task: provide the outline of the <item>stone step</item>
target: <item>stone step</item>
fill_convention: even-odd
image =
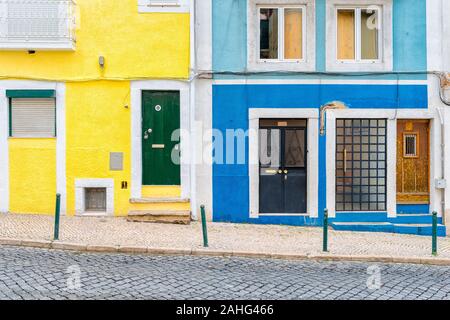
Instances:
[[[428,214],[401,214],[403,215],[399,215],[395,218],[389,219],[389,221],[395,224],[432,224],[432,215]],[[438,224],[442,224],[442,218],[438,218]]]
[[[427,236],[431,236],[432,234],[432,224],[394,224],[394,231],[395,233],[406,234],[418,235]],[[439,237],[445,237],[446,235],[446,227],[443,225],[439,224],[438,226],[437,233]]]
[[[181,224],[188,225],[191,221],[191,211],[177,210],[134,210],[129,212],[127,220],[131,222],[143,222],[160,223]]]
[[[332,222],[330,225],[334,230],[341,231],[369,232],[383,232],[388,233],[407,234],[429,236],[432,234],[432,224],[396,224],[388,222]],[[438,237],[446,237],[446,229],[444,225],[438,224]]]

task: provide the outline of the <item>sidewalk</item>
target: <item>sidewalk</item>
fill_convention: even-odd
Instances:
[[[146,253],[161,254],[192,254],[207,255],[267,257],[277,258],[347,260],[416,263],[450,265],[450,238],[438,238],[438,258],[431,257],[431,237],[378,233],[336,232],[331,230],[329,236],[329,253],[322,253],[322,228],[304,228],[284,226],[208,223],[209,249],[203,249],[201,223],[193,222],[190,226],[128,222],[123,218],[61,217],[60,241],[52,242],[53,232],[53,216],[12,215],[0,215],[0,244],[18,245],[59,249],[102,252]]]

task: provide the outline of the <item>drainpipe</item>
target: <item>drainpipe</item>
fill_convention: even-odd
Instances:
[[[437,108],[438,113],[440,121],[441,128],[441,182],[445,182],[445,127],[444,116],[443,116],[441,108]],[[441,202],[443,224],[445,225],[446,208],[445,207],[445,197],[446,189],[441,187],[441,197],[442,195]]]
[[[194,135],[195,131],[196,99],[196,82],[197,74],[196,47],[196,16],[197,0],[191,0],[190,3],[190,71],[190,113],[190,132],[189,136],[190,142],[189,144],[190,150],[188,151],[190,155],[190,196],[192,215],[192,220],[197,220],[198,218],[197,198],[196,185],[196,150],[197,146],[195,142],[199,140]]]
[[[345,103],[337,101],[333,101],[333,102],[326,103],[326,104],[320,107],[320,135],[324,137],[326,129],[325,127],[326,119],[326,112],[329,110],[341,110],[349,108],[345,105]]]

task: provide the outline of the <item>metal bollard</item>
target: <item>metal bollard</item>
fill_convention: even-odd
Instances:
[[[56,196],[56,202],[55,217],[54,236],[54,240],[59,240],[59,233],[60,215],[60,206],[61,196],[62,195],[58,194]]]
[[[208,238],[207,229],[206,218],[205,207],[203,204],[201,207],[202,231],[203,229],[203,240],[204,246],[205,248],[209,246],[208,243]]]
[[[432,214],[432,255],[437,256],[437,222],[438,220],[436,211],[435,210]]]
[[[323,252],[328,252],[328,209],[325,209],[324,211],[324,215],[323,232]]]

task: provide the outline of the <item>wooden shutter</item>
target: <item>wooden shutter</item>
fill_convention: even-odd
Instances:
[[[55,98],[11,98],[11,137],[55,137],[56,121],[56,115]]]
[[[355,10],[338,10],[337,43],[337,58],[340,60],[354,60],[356,55],[355,52]]]
[[[285,14],[284,21],[285,25],[284,29],[285,33],[284,39],[285,43],[285,59],[302,59],[303,57],[302,47],[303,43],[303,33],[302,10],[298,8],[285,8]]]

